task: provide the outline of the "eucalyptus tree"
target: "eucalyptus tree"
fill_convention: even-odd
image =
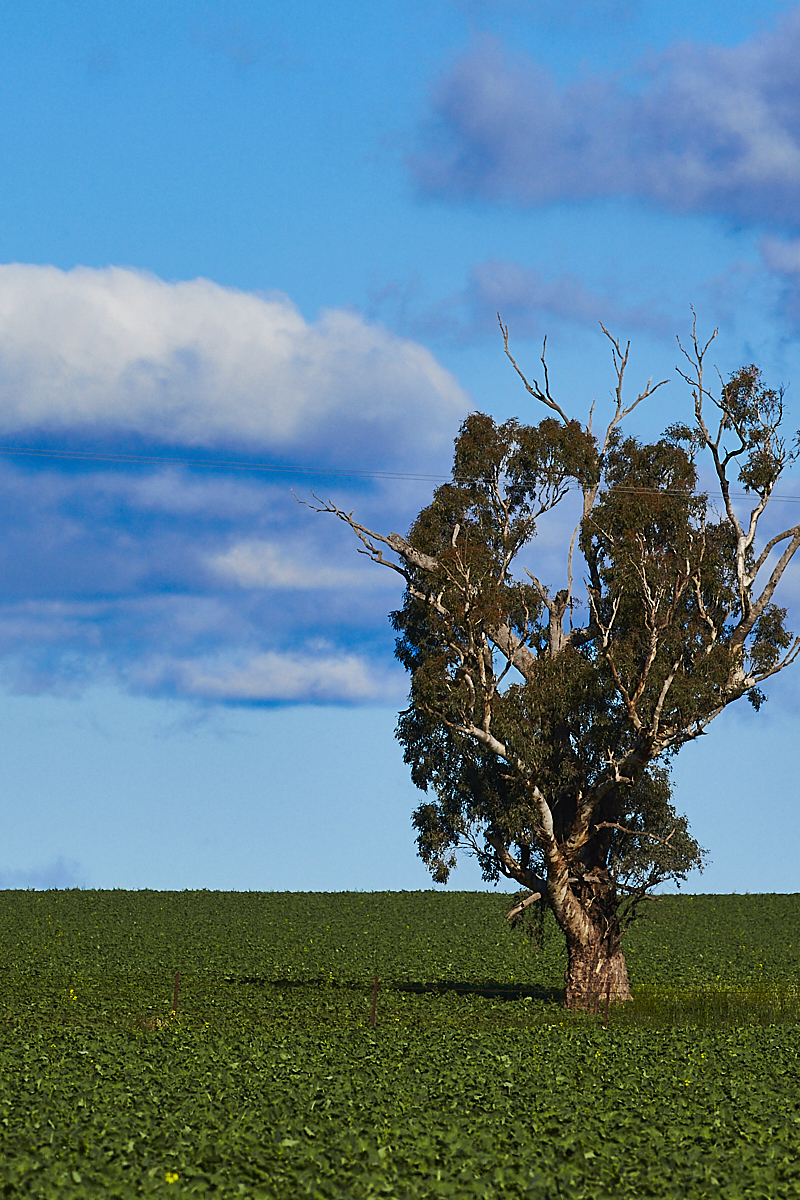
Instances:
[[[509,350],[508,330],[502,326],[506,354],[531,397],[548,411],[538,423],[501,422],[478,412],[465,418],[456,440],[451,480],[438,487],[406,536],[371,531],[331,502],[311,505],[346,522],[361,542],[360,552],[403,577],[403,607],[390,615],[397,633],[397,655],[410,674],[409,705],[400,715],[396,731],[415,784],[429,795],[413,815],[420,854],[437,882],[446,882],[461,849],[476,853],[487,881],[505,876],[527,892],[508,914],[516,920],[536,902],[549,906],[567,941],[566,999],[571,1008],[594,1008],[600,1000],[631,998],[621,937],[640,900],[667,879],[683,880],[705,855],[671,802],[670,760],[731,703],[745,696],[758,710],[764,681],[792,663],[800,651],[773,596],[800,543],[800,523],[759,543],[759,526],[779,478],[796,455],[782,439],[783,394],[766,387],[756,366],[741,368],[716,392],[708,388],[703,367],[711,341],[702,346],[694,331],[681,374],[694,395],[694,421],[670,426],[658,441],[644,442],[622,431],[623,422],[666,381],[650,383],[629,401],[623,391],[630,348],[609,335],[615,374],[615,405],[605,429],[571,418],[552,395],[544,352],[542,384],[524,374]],[[535,538],[541,520],[560,506],[571,489],[580,493],[580,519],[564,540],[563,577],[546,582],[536,569]],[[697,483],[700,456],[709,460],[719,511]],[[744,489],[750,515],[740,517],[732,487]]]

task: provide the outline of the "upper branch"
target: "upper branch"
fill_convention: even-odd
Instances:
[[[601,328],[612,345],[612,355],[617,381],[615,388],[616,405],[614,414],[607,428],[600,454],[604,454],[608,447],[612,432],[642,401],[652,395],[660,387],[666,384],[670,380],[663,380],[653,385],[651,377],[644,388],[631,403],[626,406],[623,399],[624,377],[628,362],[630,347],[629,340],[623,352],[620,341],[612,336],[600,321]]]
[[[350,527],[366,548],[366,553],[375,561],[396,571],[409,581],[408,573],[396,564],[384,557],[382,552],[373,543],[377,541],[387,545],[411,567],[432,571],[442,569],[438,560],[415,549],[399,534],[391,533],[387,536],[372,531],[355,521],[352,515],[341,510],[331,501],[324,502],[312,492],[314,499],[318,501],[319,506],[314,506],[296,496],[297,501],[316,512],[327,512],[335,515]]]
[[[404,578],[411,594],[418,599],[431,604],[442,615],[448,615],[441,601],[441,597],[432,590],[425,592],[416,586],[410,568],[436,573],[443,569],[438,559],[415,549],[407,540],[397,533],[383,535],[369,529],[354,520],[352,513],[346,513],[331,501],[324,502],[312,492],[319,505],[312,505],[296,496],[297,501],[316,512],[326,512],[335,515],[352,529],[366,548],[359,553],[364,553],[374,561],[395,571]],[[515,634],[509,622],[502,622],[487,630],[490,639],[510,664],[514,666],[525,679],[534,671],[536,660],[535,655],[522,639]],[[409,569],[405,569],[385,557],[375,542],[386,545],[403,560]]]
[[[558,414],[566,426],[569,422],[567,416],[550,394],[548,370],[545,357],[546,345],[546,336],[544,340],[541,360],[544,372],[544,388],[540,387],[538,381],[534,379],[532,384],[521,370],[509,349],[509,340],[508,327],[504,326],[498,312],[497,316],[504,342],[505,353],[527,390],[533,397]]]
[[[666,838],[644,830],[631,829],[615,822],[604,821],[598,823],[593,826],[597,830],[606,828],[613,829],[628,835],[640,837],[645,837],[665,845],[669,845],[671,839],[675,832],[675,827]]]

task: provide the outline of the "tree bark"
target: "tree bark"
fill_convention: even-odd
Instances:
[[[602,905],[592,905],[586,915],[588,919],[580,933],[570,927],[565,929],[568,954],[568,965],[565,975],[565,1006],[572,1010],[594,1012],[600,1011],[607,1001],[618,1003],[632,1000],[625,957],[621,946],[622,934],[614,911],[602,912]]]

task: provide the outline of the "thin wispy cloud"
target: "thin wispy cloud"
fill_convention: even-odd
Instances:
[[[254,22],[231,19],[223,24],[205,28],[196,28],[193,33],[192,40],[212,53],[225,59],[241,73],[255,67],[287,70],[296,68],[301,64],[298,56],[292,52],[286,40],[276,28],[259,28]]]
[[[235,542],[223,552],[208,557],[209,569],[222,580],[230,582],[239,587],[292,590],[326,590],[337,588],[375,587],[392,582],[387,571],[368,571],[322,562],[304,540],[293,539],[281,545],[273,541],[246,539]]]
[[[779,275],[792,276],[800,274],[800,238],[794,239],[780,239],[773,237],[766,237],[762,240],[761,248],[764,261],[769,270]]]
[[[330,649],[283,653],[273,652],[256,653],[241,661],[191,659],[180,661],[155,661],[138,672],[142,680],[150,672],[152,682],[172,682],[177,692],[184,696],[221,701],[288,702],[400,703],[407,691],[407,679],[401,670],[372,662],[365,656]]]
[[[777,309],[791,332],[795,335],[800,329],[800,238],[781,239],[769,236],[762,239],[761,252],[764,264],[777,283],[778,291]]]
[[[672,334],[674,322],[651,304],[627,305],[617,296],[591,290],[575,275],[565,273],[549,278],[541,271],[512,262],[500,260],[488,260],[473,267],[461,301],[469,316],[467,327],[496,331],[498,311],[520,336],[528,336],[546,331],[548,322],[553,319],[597,328],[599,321],[619,324],[629,329],[643,329],[663,335]]]
[[[411,167],[423,192],[453,200],[480,200],[539,206],[566,201],[583,202],[612,197],[630,197],[675,213],[711,213],[739,222],[789,229],[800,228],[800,10],[793,10],[772,29],[731,48],[683,42],[636,64],[625,77],[588,70],[568,86],[560,86],[543,66],[487,38],[458,60],[436,88],[422,146]]]
[[[27,889],[42,890],[71,888],[83,886],[83,878],[79,862],[58,858],[32,869],[0,869],[0,889]]]
[[[395,595],[380,594],[383,577],[378,570],[359,581],[357,573],[322,562],[318,577],[304,560],[293,561],[289,544],[275,550],[265,566],[264,557],[229,561],[232,571],[215,582],[209,570],[206,584],[174,586],[188,572],[180,560],[180,539],[176,534],[176,567],[172,578],[108,579],[109,595],[97,595],[73,582],[70,595],[42,599],[38,592],[56,589],[54,579],[45,577],[39,589],[32,575],[26,598],[16,599],[6,587],[0,595],[0,677],[13,692],[32,694],[47,692],[72,695],[95,683],[113,683],[138,693],[233,701],[316,701],[370,702],[398,694],[399,669],[392,670],[387,612],[399,602],[399,585]],[[79,560],[76,567],[93,582],[96,571]],[[194,529],[197,555],[208,532]],[[375,663],[374,643],[377,636],[382,643]]]
[[[100,78],[117,74],[120,70],[120,63],[119,58],[115,50],[109,46],[101,43],[94,47],[87,61],[87,70],[90,76]]]
[[[678,319],[665,313],[663,304],[656,300],[626,303],[619,293],[592,289],[573,273],[546,273],[536,268],[512,261],[494,258],[472,265],[464,288],[435,303],[429,303],[414,280],[408,285],[394,283],[375,290],[372,297],[374,313],[386,314],[393,327],[413,336],[447,340],[456,343],[473,343],[476,338],[498,338],[498,312],[519,337],[540,337],[562,323],[598,329],[599,321],[629,330],[638,330],[672,338]]]

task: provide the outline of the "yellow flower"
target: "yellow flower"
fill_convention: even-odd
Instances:
[[[178,1173],[167,1171],[165,1177],[167,1183],[172,1184],[176,1182],[179,1178]]]

